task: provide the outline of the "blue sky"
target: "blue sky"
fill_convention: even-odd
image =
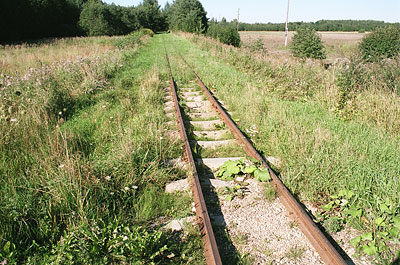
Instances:
[[[290,0],[290,4],[289,21],[316,21],[322,19],[350,19],[363,20],[367,19],[378,20],[382,20],[388,22],[400,22],[400,0]],[[200,0],[207,12],[209,18],[215,17],[219,20],[224,16],[227,20],[231,20],[237,17],[237,9],[240,8],[240,21],[253,23],[256,22],[272,22],[276,23],[285,21],[287,0]],[[138,5],[143,0],[103,0],[103,2],[126,6]],[[159,4],[163,7],[168,0],[159,0]],[[172,4],[172,0],[168,1]]]

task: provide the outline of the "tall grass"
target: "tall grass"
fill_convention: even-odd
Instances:
[[[159,70],[160,59],[156,53],[162,46],[155,40],[149,40],[145,47],[132,46],[127,50],[114,50],[69,62],[48,65],[29,71],[29,77],[16,76],[12,83],[1,88],[0,123],[0,176],[0,257],[9,264],[47,264],[94,263],[98,264],[147,262],[180,264],[186,263],[189,258],[202,260],[201,240],[196,231],[183,238],[157,231],[158,227],[173,217],[182,217],[190,214],[191,200],[188,194],[174,195],[165,194],[163,190],[166,182],[182,177],[182,173],[164,167],[162,161],[181,155],[178,141],[163,138],[165,116],[163,112],[163,84],[167,79],[167,72]],[[174,253],[191,253],[175,258],[166,258]]]

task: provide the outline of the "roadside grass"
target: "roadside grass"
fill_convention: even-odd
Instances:
[[[282,162],[280,175],[286,186],[303,200],[308,200],[319,206],[330,201],[330,196],[336,194],[341,190],[350,190],[355,192],[357,199],[350,201],[351,206],[362,208],[369,224],[380,216],[379,201],[387,199],[399,210],[400,200],[400,183],[398,179],[400,168],[400,133],[390,129],[396,126],[392,114],[387,116],[393,120],[389,121],[387,117],[379,123],[371,122],[369,118],[376,117],[377,113],[385,112],[384,105],[370,103],[350,119],[346,119],[331,110],[336,101],[328,96],[337,93],[330,82],[332,72],[324,72],[315,65],[301,65],[297,66],[283,65],[274,66],[267,62],[258,61],[237,49],[221,45],[198,36],[183,34],[179,36],[167,36],[175,41],[174,50],[185,57],[210,89],[216,89],[216,95],[224,101],[233,115],[239,119],[238,125],[244,131],[253,127],[251,138],[257,148],[265,155],[281,158]],[[379,90],[379,102],[391,101],[396,96],[386,97],[387,92]],[[189,73],[176,55],[174,68],[178,68]],[[370,94],[375,91],[373,86],[366,88],[365,93]],[[368,225],[364,222],[364,229],[369,230],[374,229],[373,225]],[[393,104],[393,108],[398,107],[398,102]],[[183,80],[188,79],[186,72]],[[355,100],[363,99],[362,95]]]
[[[2,176],[0,190],[0,260],[12,264],[59,264],[82,263],[99,264],[148,262],[172,264],[202,263],[204,259],[201,238],[198,229],[190,229],[189,234],[164,232],[158,229],[172,218],[191,215],[191,197],[187,194],[173,195],[164,193],[164,187],[167,182],[184,177],[183,172],[163,165],[165,159],[178,157],[182,155],[179,141],[163,137],[166,118],[163,112],[163,88],[168,79],[160,37],[149,40],[145,46],[102,54],[97,58],[69,64],[60,68],[50,66],[34,73],[34,78],[27,80],[18,79],[18,83],[0,89],[1,98],[0,127],[0,172]]]

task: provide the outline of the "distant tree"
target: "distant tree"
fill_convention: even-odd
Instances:
[[[219,22],[221,23],[210,23],[210,25],[207,32],[207,35],[215,39],[217,39],[221,42],[226,44],[236,46],[234,47],[239,47],[241,43],[240,35],[239,34],[236,30],[236,28],[234,24]]]
[[[169,27],[174,30],[178,30],[186,32],[190,32],[205,33],[208,28],[208,20],[205,14],[207,14],[202,5],[198,0],[175,0],[171,6],[168,13],[168,17]]]
[[[290,46],[293,56],[301,58],[326,59],[326,52],[320,36],[314,29],[307,27],[300,27],[294,35]]]
[[[380,28],[365,36],[360,43],[359,48],[361,52],[364,59],[368,61],[377,61],[383,58],[392,58],[400,54],[400,29],[392,26],[387,26],[389,27]]]
[[[112,26],[112,15],[107,5],[100,0],[91,0],[84,4],[82,11],[80,15],[80,19],[79,24],[87,35],[91,36],[108,35],[112,35],[116,33],[115,29]]]
[[[137,7],[136,12],[140,26],[144,28],[148,28],[154,30],[152,31],[156,32],[168,29],[167,28],[166,19],[164,15],[162,13],[160,9],[160,7],[157,0],[144,0],[143,3],[138,6]]]

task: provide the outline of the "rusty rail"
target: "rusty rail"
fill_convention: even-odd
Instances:
[[[213,231],[211,223],[206,206],[194,160],[185,129],[178,101],[176,85],[173,77],[169,61],[168,55],[166,52],[166,59],[169,71],[170,79],[170,86],[171,94],[173,99],[175,111],[177,119],[178,126],[181,137],[184,141],[185,155],[190,168],[191,169],[192,179],[191,187],[196,210],[196,215],[202,224],[201,229],[205,254],[206,261],[208,265],[220,265],[222,264],[220,256]]]
[[[309,241],[319,254],[321,258],[326,264],[341,265],[347,264],[346,262],[331,243],[321,231],[311,218],[278,177],[272,169],[254,147],[252,144],[239,129],[202,81],[193,69],[181,55],[182,59],[195,75],[199,85],[207,96],[212,105],[217,111],[234,136],[241,144],[244,149],[249,156],[261,161],[264,167],[268,168],[273,183],[276,187],[280,195],[280,199],[285,206],[290,215],[293,215],[300,228]]]

